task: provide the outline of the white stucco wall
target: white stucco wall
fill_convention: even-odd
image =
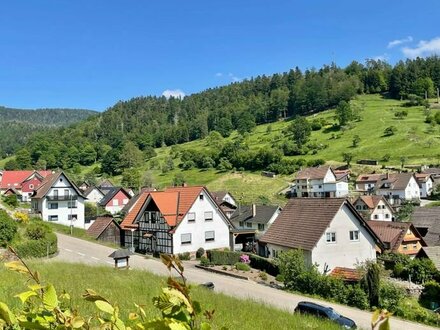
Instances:
[[[202,190],[203,200],[198,197],[185,217],[184,217],[173,235],[173,249],[175,254],[186,252],[195,252],[201,247],[206,250],[210,249],[230,247],[229,228],[227,221],[220,212],[216,203],[209,198],[209,196]],[[191,234],[191,244],[181,244],[181,234]],[[214,241],[205,242],[205,231],[214,231],[215,235]],[[213,211],[213,220],[205,221],[204,213],[204,212]],[[195,213],[195,222],[188,222],[188,214],[193,212]]]
[[[319,240],[312,252],[312,262],[318,265],[318,270],[322,272],[327,264],[330,272],[335,266],[353,268],[357,263],[376,259],[375,241],[363,226],[360,225],[359,221],[348,208],[345,204],[337,213],[324,234]],[[336,243],[326,243],[326,232],[336,232]],[[359,241],[350,241],[349,232],[352,230],[359,230]]]
[[[425,198],[431,195],[433,188],[433,183],[432,179],[429,178],[427,181],[422,183],[420,190],[420,197],[421,197]]]
[[[79,196],[76,200],[76,208],[68,208],[69,200],[59,200],[49,201],[46,197],[40,200],[38,204],[39,210],[44,221],[49,221],[49,216],[54,215],[58,216],[58,221],[51,221],[51,222],[69,226],[73,225],[74,227],[83,228],[85,229],[84,214],[84,198]],[[63,191],[68,188],[69,193],[76,196],[77,194],[64,175],[62,175],[49,191],[46,196],[54,196],[54,190],[58,190],[58,196],[64,196],[65,192]],[[58,209],[48,209],[48,203],[58,203]],[[74,221],[69,220],[69,215],[76,215],[76,220]]]
[[[87,202],[89,202],[97,204],[101,201],[104,196],[99,190],[95,189],[94,189],[86,196],[87,198]]]
[[[373,211],[370,216],[370,220],[387,221],[392,221],[393,213],[391,209],[381,200]]]

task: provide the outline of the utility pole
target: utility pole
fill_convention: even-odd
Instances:
[[[439,88],[437,88],[437,102],[439,105],[440,101]]]

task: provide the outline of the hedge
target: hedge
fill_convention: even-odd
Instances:
[[[277,276],[280,272],[278,266],[273,263],[270,259],[264,258],[257,255],[249,254],[250,260],[250,266],[253,268],[261,270],[273,276]]]
[[[47,233],[45,237],[41,239],[35,240],[28,240],[24,242],[18,244],[14,247],[19,256],[23,258],[33,257],[37,258],[40,257],[44,257],[48,255],[46,254],[52,255],[58,251],[57,244],[57,236],[53,233]],[[49,245],[49,251],[47,250]]]
[[[211,250],[207,251],[207,256],[212,264],[217,265],[234,265],[238,262],[240,257],[243,253],[238,252],[226,251],[214,250]]]
[[[273,276],[279,275],[279,270],[278,266],[274,264],[271,260],[261,257],[257,255],[244,253],[240,252],[224,251],[218,250],[210,250],[206,252],[211,263],[215,265],[234,265],[240,261],[240,256],[244,254],[248,255],[250,259],[250,267],[261,270]]]

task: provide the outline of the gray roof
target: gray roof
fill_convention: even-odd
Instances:
[[[279,206],[265,205],[256,205],[256,214],[254,218],[252,215],[252,205],[243,205],[238,207],[232,215],[230,220],[236,222],[250,222],[262,224],[267,224],[277,210],[278,210]]]
[[[438,270],[440,271],[440,246],[434,246],[430,247],[422,247],[421,252],[420,250],[419,255],[423,255],[423,253],[433,262],[437,269]]]
[[[382,179],[378,182],[379,186],[379,189],[394,190],[405,190],[410,180],[415,175],[412,173],[393,173],[395,174],[390,174],[387,176],[382,177]],[[389,184],[389,187],[386,187],[386,184]]]
[[[440,207],[417,207],[411,216],[411,220],[414,226],[419,230],[420,228],[427,229],[427,234],[423,237],[428,246],[440,246]]]
[[[129,198],[127,199],[131,199],[131,198],[130,194],[123,188],[121,187],[111,187],[99,203],[100,206],[104,206],[120,191],[121,191]]]
[[[84,189],[83,195],[87,197],[94,189],[98,190],[103,196],[105,195],[99,188],[92,185],[93,186],[89,186],[85,191]]]
[[[109,257],[116,259],[123,258],[124,258],[133,254],[132,252],[131,252],[127,249],[119,249],[110,254]]]

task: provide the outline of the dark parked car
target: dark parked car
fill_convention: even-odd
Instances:
[[[215,290],[214,289],[215,286],[213,282],[206,282],[199,285],[201,286],[211,290]]]
[[[335,312],[333,308],[325,306],[310,302],[299,302],[295,310],[296,313],[307,314],[313,315],[318,317],[330,319],[330,320],[335,322],[347,329],[357,329],[356,323],[354,321]]]

